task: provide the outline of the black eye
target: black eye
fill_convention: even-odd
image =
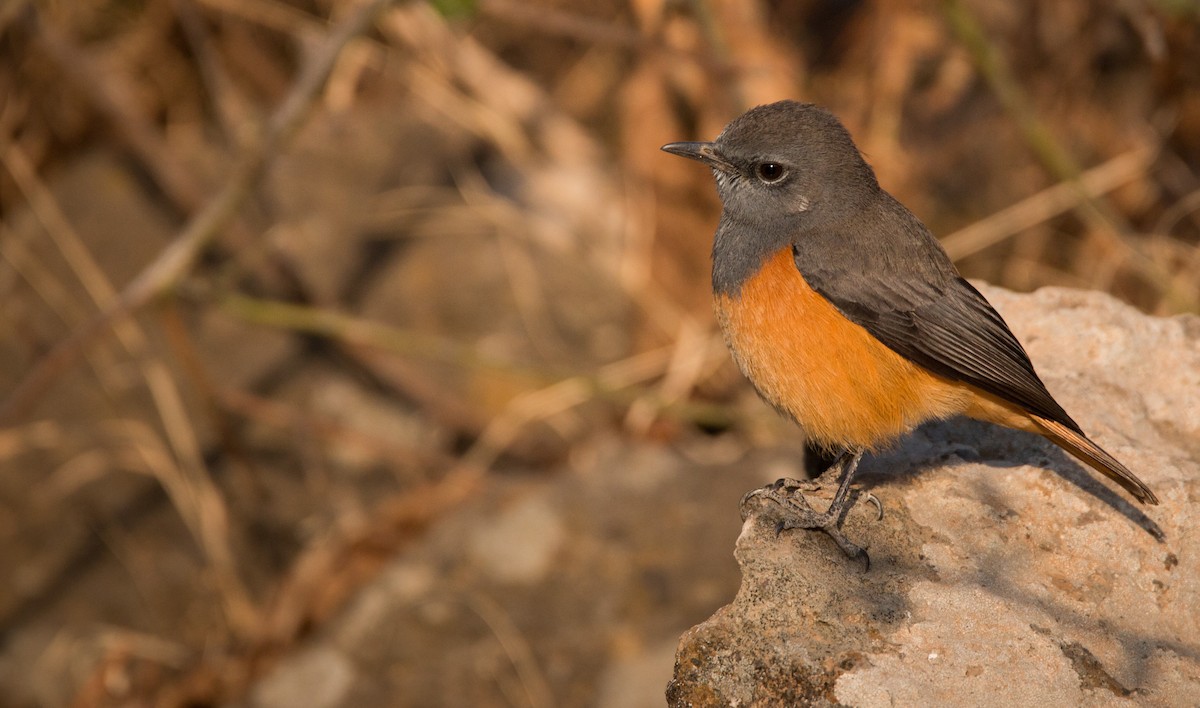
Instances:
[[[782,164],[771,162],[765,162],[757,165],[756,171],[758,176],[763,182],[772,183],[779,181],[786,175],[786,169]]]

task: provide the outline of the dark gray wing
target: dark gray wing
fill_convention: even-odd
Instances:
[[[904,248],[889,252],[860,252],[853,257],[843,249],[837,263],[815,258],[816,250],[805,247],[803,239],[792,248],[797,267],[814,290],[830,301],[839,311],[898,354],[941,376],[964,382],[1081,433],[1078,426],[1047,391],[1024,350],[999,314],[973,286],[960,277],[944,252],[924,227],[905,209],[901,225],[906,233],[901,240]],[[861,239],[840,239],[840,243],[862,243]]]

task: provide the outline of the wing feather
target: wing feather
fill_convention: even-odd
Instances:
[[[895,352],[937,374],[966,383],[1042,417],[1057,422],[1077,432],[1081,430],[1044,387],[1027,354],[999,314],[975,288],[958,274],[942,249],[915,217],[906,211],[885,213],[897,221],[902,238],[910,242],[902,255],[891,253],[873,257],[868,252],[853,259],[838,259],[840,270],[810,255],[827,251],[829,244],[808,250],[801,238],[792,248],[796,265],[811,287],[834,305],[839,311]],[[854,242],[841,237],[840,243]]]

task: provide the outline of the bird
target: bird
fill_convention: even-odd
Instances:
[[[961,275],[936,238],[917,216],[881,187],[874,172],[837,116],[817,104],[786,100],[755,107],[730,122],[712,142],[672,142],[660,149],[709,166],[723,207],[712,245],[712,289],[716,318],[734,362],[764,400],[803,430],[809,442],[828,452],[834,463],[820,476],[839,479],[830,506],[822,513],[805,510],[788,496],[799,484],[785,479],[767,488],[770,497],[794,513],[777,528],[805,528],[825,531],[849,557],[870,557],[841,531],[845,516],[858,497],[851,484],[863,454],[885,449],[926,421],[961,415],[1044,436],[1118,484],[1142,504],[1159,504],[1155,493],[1123,464],[1091,440],[1047,390],[1023,347],[987,299]]]

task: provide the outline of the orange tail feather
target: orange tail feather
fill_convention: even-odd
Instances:
[[[1123,487],[1142,503],[1156,505],[1160,502],[1150,488],[1121,463],[1085,436],[1060,423],[1034,415],[1030,416],[1041,429],[1042,434]]]

